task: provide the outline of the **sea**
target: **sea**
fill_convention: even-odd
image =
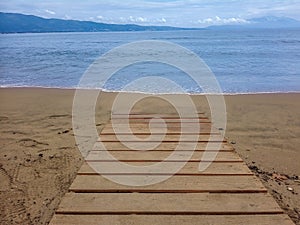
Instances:
[[[173,66],[155,62],[141,62],[122,68],[114,73],[106,83],[100,87],[88,84],[84,87],[79,85],[80,81],[85,73],[92,64],[108,52],[123,45],[139,41],[159,41],[171,43],[181,46],[199,56],[211,71],[219,85],[222,93],[230,94],[300,92],[300,29],[216,30],[202,30],[126,32],[59,33],[0,34],[0,87],[29,87],[62,88],[72,89],[78,87],[85,88],[99,88],[109,91],[121,91],[133,81],[143,77],[160,77],[171,80],[183,88],[186,93],[194,94],[205,93],[203,89],[197,86],[187,73]],[[134,91],[149,93],[159,93],[163,90],[156,90],[155,85],[142,85]],[[165,94],[175,91],[166,89]],[[179,57],[173,54],[173,58]]]

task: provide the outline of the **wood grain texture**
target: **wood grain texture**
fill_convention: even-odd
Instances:
[[[59,214],[54,216],[53,220],[51,221],[50,225],[98,225],[102,224],[107,225],[155,225],[159,224],[163,225],[167,223],[173,225],[241,225],[243,224],[248,225],[292,225],[294,224],[287,215],[276,215],[272,214],[266,215],[65,215]]]
[[[173,158],[167,161],[186,161],[187,156],[191,156],[189,158],[189,162],[200,162],[206,159],[201,158],[205,155],[211,154],[215,162],[242,162],[242,160],[236,153],[232,152],[220,152],[216,153],[212,152],[213,153],[206,152],[206,153],[198,151],[175,151],[171,152],[165,151],[157,151],[153,150],[147,151],[137,151],[131,150],[133,151],[108,151],[115,159],[120,161],[127,162],[139,161],[148,162],[159,162],[165,160],[172,154],[176,154]],[[105,156],[104,151],[91,151],[86,158],[86,161],[109,161]]]
[[[111,123],[110,126],[106,126],[101,132],[101,135],[114,134],[132,134],[130,133],[137,134],[164,134],[164,130],[160,127],[157,126],[151,127],[151,131],[149,128],[149,125],[147,124],[140,125],[140,124],[131,125],[129,131],[125,130],[126,126],[125,125],[121,125],[119,124],[113,127]],[[204,134],[217,134],[220,132],[216,129],[209,126],[202,126],[198,128],[192,127],[192,126],[181,128],[181,126],[173,127],[169,126],[168,125],[165,133],[168,134],[193,134],[197,133]]]
[[[281,214],[282,211],[275,201],[269,194],[263,193],[241,194],[221,193],[217,194],[211,193],[186,193],[182,194],[174,193],[166,193],[162,194],[158,193],[67,193],[61,203],[57,211],[57,214],[63,213],[64,214],[175,214],[196,214],[203,215],[212,214],[216,215],[229,214]]]
[[[113,118],[112,120],[117,123],[128,123],[128,121],[133,124],[138,123],[149,123],[151,120],[151,123],[162,123],[162,121],[168,123],[210,123],[210,121],[206,118],[193,119],[185,118],[187,119],[169,118],[160,119],[158,118],[143,118],[131,119],[117,118]]]
[[[179,135],[169,135],[171,134],[163,135],[159,135],[155,134],[149,135],[139,134],[135,135],[127,134],[123,134],[118,136],[114,135],[102,135],[100,136],[99,141],[106,142],[180,142],[209,142],[207,141],[214,142],[224,142],[227,140],[224,138],[220,136],[222,135],[209,135],[203,134],[185,135],[187,134]]]
[[[182,169],[178,171],[175,175],[195,175],[199,176],[212,175],[233,175],[237,176],[242,175],[251,175],[253,174],[249,169],[244,163],[211,163],[209,167],[204,171],[199,171],[199,162],[188,162]],[[130,169],[119,171],[118,166],[119,162],[92,162],[88,163],[90,164],[84,163],[78,172],[78,174],[84,175],[97,175],[99,174],[93,170],[89,165],[101,168],[102,174],[121,174],[128,175],[133,174]],[[164,173],[153,171],[150,167],[146,173],[141,173],[137,171],[135,174],[147,174],[160,175],[171,174],[169,173]],[[178,165],[181,165],[181,163],[175,162],[163,162],[162,166],[168,168],[173,166],[178,168]],[[132,162],[128,165],[139,166],[146,166],[154,163],[140,162]]]
[[[185,176],[174,176],[160,183],[155,184],[151,185],[138,187],[134,187],[118,184],[107,179],[102,176],[84,175],[78,175],[73,182],[70,188],[70,191],[77,192],[148,192],[153,193],[157,192],[162,193],[174,192],[189,193],[193,192],[228,193],[245,193],[266,192],[265,188],[259,181],[255,176]],[[115,177],[126,179],[134,179],[134,176],[123,175]]]
[[[234,148],[230,145],[228,143],[224,142],[217,143],[213,145],[212,144],[208,147],[207,142],[203,142],[193,143],[183,142],[178,145],[178,143],[170,142],[163,142],[158,144],[156,148],[150,149],[153,150],[162,151],[166,151],[183,150],[207,151],[233,151]],[[142,150],[140,147],[139,149],[140,143],[136,142],[138,143],[131,142],[129,148],[126,142],[120,143],[122,142],[106,142],[101,144],[104,146],[102,146],[98,143],[96,143],[93,149],[94,150],[106,150],[106,149],[110,150],[119,151],[138,150]],[[102,148],[105,147],[105,149]]]

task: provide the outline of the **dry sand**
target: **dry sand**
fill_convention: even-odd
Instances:
[[[48,224],[61,198],[66,192],[83,160],[76,146],[72,128],[72,105],[74,90],[27,88],[1,88],[0,93],[1,106],[0,111],[0,199],[0,224],[24,224]],[[300,159],[300,107],[299,94],[258,94],[256,95],[248,95],[226,96],[228,123],[226,135],[233,144],[237,151],[250,167],[261,179],[270,192],[296,223],[300,225],[300,185],[298,177],[300,173],[299,163]],[[103,93],[99,99],[99,103],[96,108],[96,121],[100,130],[109,119],[111,107],[115,94],[111,93]],[[136,105],[135,110],[142,112],[167,113],[175,110],[162,100],[152,97]],[[192,96],[199,110],[210,114],[207,104],[203,96]]]

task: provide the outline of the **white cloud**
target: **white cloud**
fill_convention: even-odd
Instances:
[[[45,9],[47,10],[44,10],[45,12],[49,14],[53,15],[57,14],[53,11],[49,10]]]
[[[196,24],[197,23],[203,25],[222,25],[239,24],[243,24],[250,23],[250,22],[244,19],[240,18],[230,17],[232,18],[222,18],[218,16],[215,16],[215,17],[203,19],[201,20],[197,20]]]
[[[68,20],[72,19],[72,17],[66,14],[67,15],[64,15],[63,19],[67,19]]]
[[[127,19],[128,22],[137,23],[146,23],[150,21],[146,18],[144,17],[139,17],[129,16],[128,21]]]
[[[167,21],[167,19],[165,18],[151,18],[140,16],[134,17],[136,16],[120,17],[117,18],[113,17],[107,17],[100,15],[99,15],[95,17],[90,17],[87,19],[93,21],[97,22],[108,23],[126,24],[131,23],[143,25],[161,24],[165,24]]]
[[[164,23],[168,22],[167,21],[165,18],[161,18],[157,20],[157,22]]]

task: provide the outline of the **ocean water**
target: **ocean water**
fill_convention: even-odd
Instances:
[[[102,55],[118,46],[136,41],[151,40],[172,42],[188,49],[203,59],[215,76],[223,92],[228,93],[293,92],[300,92],[300,30],[254,30],[232,31],[201,30],[197,31],[149,32],[119,32],[97,33],[55,33],[33,34],[0,34],[0,87],[41,87],[76,88],[82,76],[91,64]],[[132,65],[124,68],[114,74],[102,88],[112,91],[117,91],[121,90],[133,81],[143,77],[156,76],[171,80],[179,85],[188,93],[199,93],[203,92],[187,74],[177,68],[157,62],[146,62]],[[155,86],[141,85],[137,91],[150,92],[161,92],[161,90],[155,90]],[[167,89],[163,92],[173,92]],[[87,89],[94,85],[87,85]]]

